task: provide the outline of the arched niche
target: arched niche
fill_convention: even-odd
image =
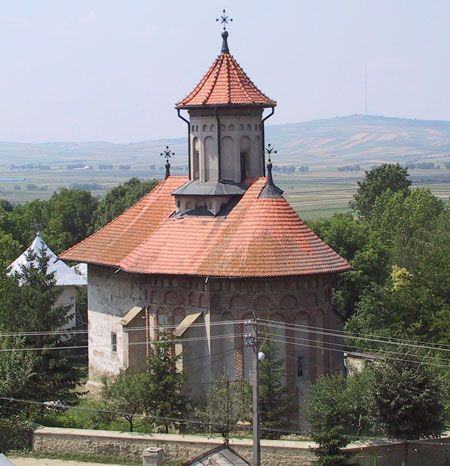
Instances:
[[[151,293],[150,298],[150,302],[153,304],[160,304],[161,302],[161,297],[159,292],[155,290],[154,289]]]
[[[189,295],[189,305],[193,307],[198,307],[199,303],[198,297],[197,293],[193,292],[192,291]]]
[[[169,291],[165,293],[164,298],[164,303],[166,304],[177,305],[182,304],[184,303],[184,299],[181,293],[177,293],[173,291]]]
[[[244,180],[248,175],[249,177],[252,169],[251,164],[251,147],[250,140],[248,136],[242,136],[240,140],[240,162],[241,176],[241,180]]]
[[[194,137],[193,141],[192,162],[192,179],[195,179],[194,180],[199,178],[199,172],[200,142],[198,138]]]
[[[271,299],[267,296],[258,296],[255,300],[255,309],[260,310],[265,310],[273,308]]]
[[[233,180],[233,138],[229,136],[222,137],[221,152],[221,178],[225,180]]]
[[[305,307],[316,307],[318,304],[318,298],[316,293],[311,293],[306,296],[304,304],[307,306]]]
[[[298,308],[298,305],[296,297],[292,295],[286,295],[281,298],[280,303],[280,308],[285,309],[294,309]]]
[[[208,135],[204,140],[204,155],[205,177],[205,181],[217,179],[217,151],[216,142],[214,138]]]
[[[200,296],[199,303],[199,307],[202,308],[209,308],[209,300],[207,296],[202,294]]]
[[[246,301],[246,300],[243,296],[237,295],[238,296],[233,296],[230,301],[230,308],[234,310],[245,309],[247,308]]]

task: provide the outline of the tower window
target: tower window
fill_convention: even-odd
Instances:
[[[111,349],[113,353],[116,353],[117,351],[117,333],[113,332],[111,332]]]
[[[305,369],[304,364],[305,366],[305,360],[304,356],[297,356],[297,377],[303,377],[305,374]]]
[[[241,178],[242,182],[247,176],[247,163],[246,159],[247,157],[247,153],[245,152],[241,152],[240,155],[241,173]]]

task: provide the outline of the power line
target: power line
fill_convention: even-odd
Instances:
[[[360,349],[360,347],[355,345],[351,345],[342,343],[337,343],[309,338],[292,337],[290,336],[288,337],[284,335],[269,333],[269,335],[276,336],[283,338],[286,338],[286,342],[288,345],[291,340],[306,341],[323,345],[325,350],[326,350],[329,345],[341,347],[346,348],[353,348]],[[370,354],[375,354],[379,353],[384,354],[392,354],[405,355],[405,353],[399,351],[395,351],[379,349],[373,349]],[[450,359],[434,356],[422,355],[418,354],[413,357],[428,359],[438,360],[448,362]],[[282,326],[270,325],[262,323],[261,326],[271,327],[281,329],[285,329]]]
[[[196,419],[190,419],[178,417],[170,417],[142,414],[130,413],[121,411],[97,409],[93,408],[87,408],[75,406],[71,406],[61,403],[57,404],[53,404],[53,407],[67,410],[72,409],[81,411],[108,414],[122,416],[131,416],[145,419],[194,424],[205,426],[220,427],[224,425],[224,423],[213,423]],[[18,403],[50,407],[48,403],[38,401],[21,399],[10,397],[0,397],[1,400]],[[300,435],[304,433],[297,430],[288,430],[272,428],[268,429],[260,429],[269,432],[275,432]],[[228,426],[230,427],[242,430],[251,430],[253,427],[245,424],[233,424]]]
[[[352,336],[344,334],[344,335],[336,333],[335,331],[331,331],[327,329],[296,324],[284,323],[263,319],[259,319],[261,323],[267,322],[271,325],[276,325],[281,326],[286,329],[290,329],[295,330],[295,328],[300,328],[311,333],[342,338],[354,339],[379,343],[395,345],[418,348],[425,349],[429,349],[442,351],[446,351],[450,352],[450,349],[433,346],[424,345],[389,341],[380,339],[361,337],[363,336]],[[320,330],[311,330],[317,328]]]
[[[402,362],[407,362],[417,364],[421,364],[450,369],[450,365],[444,365],[427,362],[402,359],[400,358],[393,358],[385,355],[381,355],[381,358]],[[318,349],[323,349],[327,351],[331,351],[341,353],[345,353],[346,351],[338,349],[332,348],[324,348],[320,346],[316,346],[304,344],[296,343],[289,343],[295,346],[299,346]],[[282,343],[286,343],[286,340],[277,340],[270,338],[270,340],[275,342]]]
[[[238,336],[243,336],[243,333],[230,333],[232,334],[220,335],[213,335],[208,338],[207,336],[186,338],[182,339],[166,340],[152,340],[140,342],[134,342],[128,343],[128,346],[143,345],[147,344],[151,346],[153,345],[164,344],[168,342],[175,344],[188,342],[209,340],[224,339],[233,337]],[[0,352],[29,351],[65,350],[72,349],[86,349],[90,347],[93,349],[103,348],[108,345],[99,345],[101,346],[91,345],[65,346],[47,347],[42,347],[4,348],[0,349]]]

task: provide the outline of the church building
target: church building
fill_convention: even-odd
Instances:
[[[280,348],[279,356],[285,361],[286,383],[296,386],[299,403],[311,382],[320,375],[343,367],[342,354],[331,350],[331,337],[311,329],[340,329],[342,324],[331,306],[332,282],[337,273],[350,270],[350,265],[318,237],[300,218],[283,196],[283,192],[273,183],[271,159],[265,160],[264,122],[274,111],[276,102],[262,93],[248,77],[228,50],[228,32],[223,30],[221,53],[192,92],[175,105],[178,115],[187,123],[189,176],[171,176],[169,162],[165,179],[135,205],[93,235],[63,253],[61,259],[88,263],[89,372],[90,381],[95,383],[104,374],[143,370],[151,340],[156,338],[156,329],[163,325],[171,326],[178,341],[176,351],[183,351],[180,366],[186,375],[186,394],[196,396],[207,390],[211,379],[226,371],[232,377],[249,377],[251,349],[245,346],[245,320],[256,317],[282,323],[272,329]]]

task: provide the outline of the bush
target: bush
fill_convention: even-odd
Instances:
[[[35,427],[31,421],[17,415],[4,418],[0,418],[0,451],[4,453],[13,450],[26,450],[31,449],[31,441],[32,433]]]

